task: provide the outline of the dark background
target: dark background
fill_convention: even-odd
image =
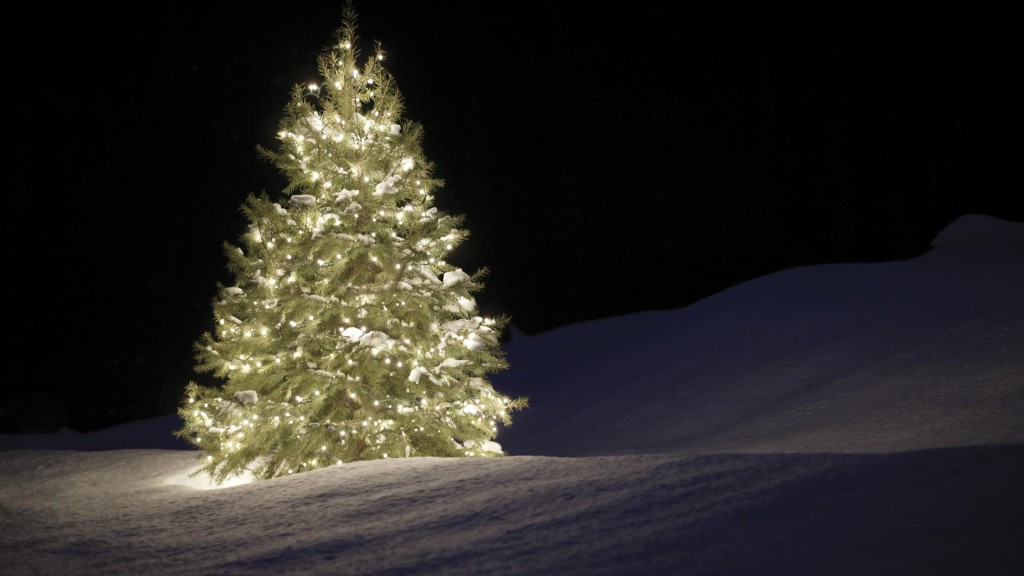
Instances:
[[[365,55],[379,39],[407,104],[407,117],[425,126],[425,154],[448,184],[436,196],[441,209],[466,215],[471,239],[450,259],[469,271],[485,265],[492,272],[478,300],[485,314],[509,313],[516,328],[531,335],[570,323],[645,310],[678,308],[753,277],[801,265],[905,259],[924,253],[935,234],[962,213],[983,213],[1010,220],[1024,220],[1021,174],[1020,37],[1015,18],[982,2],[917,10],[862,2],[672,3],[636,0],[609,9],[564,7],[541,1],[505,2],[363,0],[356,3]],[[192,371],[192,343],[213,324],[210,303],[217,280],[229,281],[220,244],[238,239],[246,224],[238,208],[251,192],[278,193],[285,181],[254,152],[257,144],[271,147],[293,85],[316,80],[316,60],[340,25],[343,2],[298,1],[229,11],[203,3],[114,9],[19,2],[9,13],[4,41],[8,129],[4,194],[5,384],[0,407],[0,431],[91,430],[174,411]]]

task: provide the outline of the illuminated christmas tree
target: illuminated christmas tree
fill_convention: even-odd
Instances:
[[[460,217],[445,214],[433,206],[434,192],[442,185],[422,155],[420,125],[403,119],[401,95],[383,66],[381,49],[363,63],[356,47],[356,16],[349,6],[336,44],[319,58],[321,83],[297,87],[282,120],[277,151],[262,150],[290,181],[277,202],[265,195],[249,197],[242,208],[251,224],[238,245],[226,245],[228,268],[235,280],[232,286],[219,285],[213,305],[215,332],[204,334],[196,345],[198,372],[210,372],[224,381],[221,387],[204,387],[190,381],[180,413],[186,424],[176,433],[205,451],[204,471],[219,481],[247,470],[260,479],[359,460],[419,456],[487,456],[503,454],[495,439],[499,423],[510,424],[510,412],[525,406],[525,399],[511,399],[496,392],[486,377],[507,367],[497,340],[508,319],[480,317],[474,298],[484,270],[469,274],[447,262],[446,256],[467,237]]]

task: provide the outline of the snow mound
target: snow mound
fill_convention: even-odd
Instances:
[[[771,274],[730,288],[683,309],[640,313],[569,325],[534,337],[518,333],[504,346],[512,368],[492,377],[496,389],[511,396],[528,395],[532,406],[513,416],[513,424],[497,438],[511,455],[587,456],[645,452],[842,453],[891,452],[951,447],[1024,443],[1024,281],[1024,241],[1021,224],[971,214],[955,221],[935,239],[936,248],[920,257],[898,262],[809,266]],[[176,414],[86,434],[0,435],[0,450],[22,449],[105,450],[151,448],[188,450],[190,446],[170,434],[182,425]],[[974,246],[989,250],[951,250],[946,248]]]
[[[510,371],[494,376],[495,387],[508,395],[529,395],[532,407],[519,414],[499,439],[510,454],[573,456],[669,451],[774,453],[811,452],[848,453],[918,450],[943,447],[1024,443],[1024,249],[1024,242],[1017,250],[933,250],[915,259],[898,262],[809,266],[768,275],[728,289],[682,310],[638,314],[572,325],[509,344]],[[1021,226],[984,217],[966,217],[938,236],[940,245],[980,245],[986,238],[1006,246]]]
[[[211,490],[224,489],[247,484],[256,481],[251,473],[230,476],[222,482],[217,483],[207,473],[198,471],[200,466],[196,464],[183,469],[176,470],[163,478],[162,484],[168,486],[180,486],[197,490]]]
[[[936,248],[961,247],[959,248],[1006,246],[1024,246],[1024,222],[1011,222],[980,214],[969,214],[958,218],[937,235],[931,245]]]
[[[533,402],[499,438],[510,458],[405,458],[347,464],[260,482],[241,477],[220,487],[193,473],[202,463],[199,451],[127,448],[171,446],[177,415],[126,424],[89,434],[0,435],[0,554],[4,574],[532,574],[962,574],[1013,575],[1024,574],[1024,417],[1024,250],[999,240],[1008,228],[984,218],[967,218],[940,236],[942,248],[905,262],[802,267],[740,284],[684,309],[636,314],[573,325],[529,338],[517,333],[506,347],[513,368],[495,376],[495,387],[513,395],[528,394]],[[984,250],[948,250],[952,246],[990,246]]]
[[[183,424],[178,414],[171,414],[148,419],[131,422],[83,434],[68,428],[54,434],[0,434],[0,450],[39,449],[90,451],[138,449],[189,450],[191,447],[187,442],[172,435],[174,431],[182,428]]]

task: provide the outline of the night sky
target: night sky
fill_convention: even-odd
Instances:
[[[1012,17],[982,3],[923,11],[857,2],[749,3],[632,1],[606,10],[585,11],[538,1],[502,2],[365,0],[357,3],[364,56],[379,39],[406,103],[406,117],[423,125],[425,153],[447,185],[436,194],[439,208],[464,216],[471,237],[450,260],[470,271],[486,265],[491,274],[477,300],[485,314],[508,314],[521,332],[535,334],[570,323],[646,310],[678,308],[754,277],[801,265],[905,259],[922,254],[938,231],[961,214],[977,213],[1024,221],[1020,142],[1019,35]],[[82,432],[174,411],[188,380],[212,381],[192,371],[192,343],[213,324],[210,304],[217,280],[230,282],[220,244],[237,240],[247,225],[238,208],[249,193],[277,193],[286,182],[254,149],[276,146],[275,132],[294,85],[316,80],[316,61],[341,23],[343,2],[299,1],[229,12],[202,3],[106,9],[19,2],[5,37],[8,130],[4,219],[6,309],[4,390],[0,408],[0,431],[48,430],[67,425]]]

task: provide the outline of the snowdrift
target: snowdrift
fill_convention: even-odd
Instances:
[[[1022,574],[1024,569],[1024,360],[1024,225],[972,214],[951,224],[922,257],[900,262],[816,266],[783,271],[740,285],[683,309],[643,313],[573,325],[508,343],[512,369],[495,378],[495,387],[509,395],[530,395],[532,403],[499,438],[511,457],[492,459],[402,459],[356,463],[268,481],[217,488],[190,476],[198,453],[178,448],[167,438],[178,422],[173,415],[88,434],[0,437],[0,565],[3,573],[150,574]]]

